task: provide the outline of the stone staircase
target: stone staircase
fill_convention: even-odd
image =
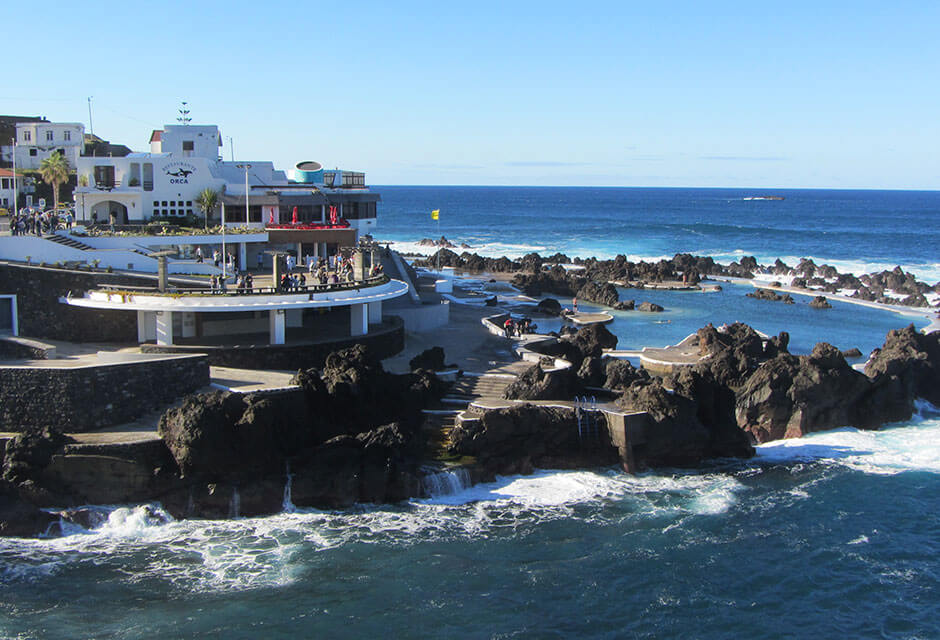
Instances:
[[[473,413],[470,403],[483,398],[502,399],[505,388],[514,380],[515,376],[510,374],[483,374],[481,375],[466,375],[452,383],[449,391],[441,400],[442,408],[424,410],[425,418],[422,428],[427,444],[426,458],[447,464],[453,464],[457,462],[448,452],[451,434],[458,423],[462,414],[467,415]],[[466,464],[466,459],[459,461]]]
[[[43,239],[65,246],[84,251],[94,250],[94,248],[75,239],[71,236],[67,236],[58,234],[48,234],[43,236]]]
[[[444,401],[451,404],[461,404],[465,405],[479,398],[502,398],[506,387],[514,380],[515,376],[504,374],[484,374],[479,376],[464,376],[453,383],[449,392],[445,397]]]

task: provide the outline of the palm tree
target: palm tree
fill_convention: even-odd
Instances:
[[[208,229],[208,220],[211,213],[213,213],[218,205],[219,193],[208,187],[200,192],[195,201],[198,207],[205,217],[205,225],[207,231]]]
[[[67,160],[61,153],[53,153],[41,161],[39,169],[42,180],[51,186],[53,190],[54,202],[54,208],[58,210],[59,196],[59,186],[68,180],[69,172],[69,165]]]

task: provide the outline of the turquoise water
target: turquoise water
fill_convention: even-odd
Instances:
[[[154,523],[134,504],[106,509],[111,514],[105,526],[51,541],[0,539],[0,638],[940,638],[940,412],[925,405],[915,419],[877,432],[843,429],[759,447],[758,458],[748,461],[719,461],[693,473],[666,469],[631,477],[611,468],[504,478],[453,495],[389,506],[366,506],[339,512],[290,512],[272,518]],[[585,190],[399,188],[383,190],[382,233],[403,244],[434,234],[433,226],[424,232],[424,209],[442,208],[442,232],[492,249],[504,244],[523,252],[532,246],[575,252],[578,247],[650,256],[709,250],[818,257],[864,266],[883,263],[937,268],[938,195],[890,192],[787,192],[785,202],[747,202],[747,206],[784,204],[769,215],[768,208],[746,208],[741,194],[713,190],[600,190],[588,199],[593,209],[608,210],[604,223],[571,219],[584,214]],[[887,330],[910,323],[910,317],[835,302],[829,311],[748,299],[745,288],[727,285],[722,293],[623,291],[620,297],[649,300],[667,307],[664,314],[619,313],[612,328],[623,348],[673,343],[708,322],[743,321],[771,334],[787,329],[793,351],[803,353],[821,338],[841,348],[880,346]],[[743,211],[731,224],[715,212]],[[903,224],[915,219],[920,225],[914,234]]]
[[[607,327],[618,337],[618,349],[639,349],[646,346],[660,347],[677,343],[692,332],[710,322],[716,326],[741,321],[768,335],[786,331],[790,333],[790,352],[807,355],[818,341],[828,342],[843,350],[855,347],[867,356],[874,348],[881,346],[888,331],[913,323],[918,329],[930,322],[922,315],[902,315],[851,303],[831,301],[833,309],[819,310],[809,307],[810,296],[794,296],[795,304],[791,305],[750,298],[745,295],[755,289],[749,285],[722,283],[723,291],[713,293],[619,289],[621,300],[635,300],[637,304],[647,301],[663,306],[666,311],[659,313],[603,310],[614,315],[615,321]],[[539,331],[559,331],[561,320],[540,317],[537,321]],[[579,311],[601,311],[600,307],[579,301]],[[571,301],[565,298],[562,303],[569,306]]]

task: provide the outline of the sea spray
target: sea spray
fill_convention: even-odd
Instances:
[[[471,486],[471,480],[468,471],[462,467],[457,468],[441,470],[435,472],[429,473],[422,478],[422,492],[429,497],[438,497],[446,495],[454,495]]]
[[[285,473],[286,477],[282,503],[282,511],[288,513],[292,513],[296,512],[296,507],[292,501],[292,483],[293,475],[290,471],[290,464],[289,460],[284,463],[286,468]]]
[[[240,514],[240,495],[237,487],[233,487],[233,490],[230,502],[229,515],[230,518],[238,518]]]

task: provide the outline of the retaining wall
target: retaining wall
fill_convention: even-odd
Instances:
[[[147,412],[161,408],[183,395],[209,385],[209,364],[206,355],[183,355],[183,356],[72,367],[37,366],[0,366],[0,431],[18,432],[52,425],[67,432],[81,432],[114,425],[132,420]]]
[[[370,334],[325,342],[273,345],[268,344],[227,346],[158,345],[149,343],[140,346],[144,353],[196,353],[207,354],[210,365],[249,369],[297,370],[311,368],[322,368],[328,355],[333,352],[359,344],[365,344],[380,360],[395,355],[404,349],[404,325],[401,319],[395,316],[384,316],[383,326],[370,326]]]

